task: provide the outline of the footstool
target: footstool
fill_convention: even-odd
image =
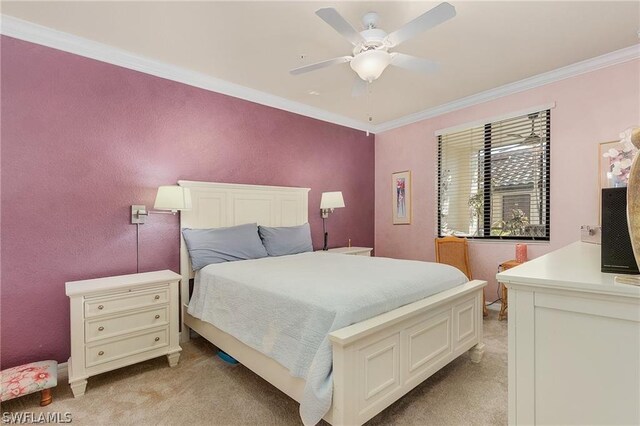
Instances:
[[[31,363],[7,369],[0,372],[0,401],[6,401],[21,396],[37,392],[41,392],[41,397],[40,406],[46,406],[52,402],[51,388],[57,386],[57,362],[52,360]]]

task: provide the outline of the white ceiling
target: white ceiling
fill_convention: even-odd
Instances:
[[[314,14],[319,7],[334,7],[359,30],[362,14],[373,10],[381,15],[380,27],[390,32],[439,3],[413,1],[393,2],[64,2],[2,1],[2,13],[144,56],[364,122],[371,113],[373,124],[385,122],[577,62],[636,44],[640,27],[640,2],[584,1],[560,2],[541,1],[537,2],[465,2],[449,1],[456,7],[457,17],[402,44],[395,51],[438,60],[442,68],[437,74],[425,75],[390,67],[372,84],[370,97],[351,98],[351,88],[356,76],[347,63],[296,77],[288,74],[290,68],[351,53],[351,45]]]

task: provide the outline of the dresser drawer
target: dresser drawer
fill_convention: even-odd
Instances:
[[[116,313],[123,311],[141,308],[149,306],[166,304],[169,299],[169,287],[165,286],[142,290],[134,291],[129,291],[103,297],[85,298],[84,308],[85,316],[87,318]]]
[[[97,342],[86,347],[86,367],[90,367],[147,351],[154,350],[168,345],[168,327],[164,327],[142,333],[137,333],[130,336],[106,343],[101,343]]]
[[[99,317],[86,321],[85,332],[85,341],[89,342],[112,337],[129,332],[165,325],[168,323],[168,313],[169,307],[166,305],[160,307],[106,318]]]

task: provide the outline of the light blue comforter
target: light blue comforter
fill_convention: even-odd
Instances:
[[[314,425],[330,410],[332,395],[332,348],[327,334],[333,331],[451,288],[466,282],[466,277],[457,269],[449,266],[423,262],[316,252],[294,255],[208,265],[196,275],[194,291],[188,309],[189,314],[213,325],[280,363],[289,370],[292,375],[307,380],[300,406],[300,415],[305,425]]]

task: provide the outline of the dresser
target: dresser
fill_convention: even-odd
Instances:
[[[349,255],[371,256],[372,248],[360,247],[338,247],[327,250],[330,252]]]
[[[616,283],[614,274],[600,273],[600,245],[578,242],[498,274],[496,279],[507,286],[509,295],[508,352],[508,402],[509,424],[640,424],[640,286]]]
[[[85,393],[88,377],[166,354],[170,367],[177,365],[181,349],[179,345],[179,321],[178,316],[180,275],[168,270],[151,272],[71,282],[65,283],[66,295],[70,298],[71,356],[68,361],[69,381],[75,398],[81,396]]]

